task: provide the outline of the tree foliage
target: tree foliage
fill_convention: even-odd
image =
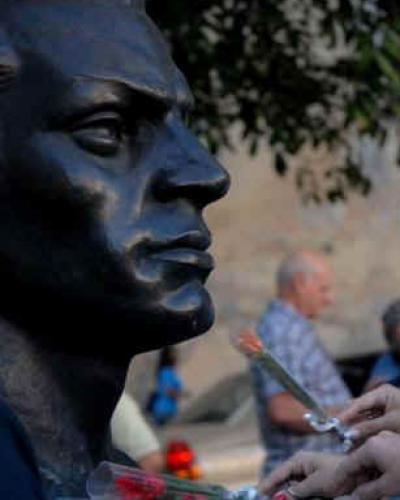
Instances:
[[[343,163],[326,174],[328,178],[326,196],[332,201],[344,199],[351,188],[367,195],[372,184],[352,157],[348,141],[349,133],[367,134],[384,141],[387,123],[400,115],[400,6],[398,0],[219,0],[167,0],[148,0],[148,10],[170,40],[177,63],[188,77],[196,98],[196,105],[192,126],[207,142],[214,153],[223,147],[233,148],[231,126],[239,125],[242,136],[252,154],[256,153],[261,142],[267,140],[275,154],[275,171],[282,176],[288,171],[288,159],[306,145],[325,145],[332,149],[340,147],[346,152]],[[297,177],[299,189],[309,184],[311,172],[300,168]],[[310,197],[319,202],[321,195],[311,188]]]

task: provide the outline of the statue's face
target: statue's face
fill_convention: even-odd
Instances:
[[[191,107],[191,95],[157,30],[144,14],[132,8],[69,0],[40,0],[19,5],[4,17],[9,38],[20,59],[20,69],[16,79],[0,95],[1,148],[0,213],[0,271],[9,292],[4,311],[11,317],[29,325],[43,341],[59,348],[107,355],[116,359],[128,358],[134,353],[188,338],[208,330],[213,320],[213,307],[203,284],[213,267],[212,258],[206,251],[210,244],[210,235],[202,217],[203,207],[223,196],[228,186],[227,174],[187,130],[182,118]]]

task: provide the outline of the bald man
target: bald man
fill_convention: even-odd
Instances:
[[[350,395],[334,364],[318,339],[311,321],[319,316],[323,310],[332,303],[332,273],[325,259],[318,254],[308,251],[302,251],[290,256],[281,263],[276,276],[277,296],[268,305],[257,326],[257,332],[263,343],[308,390],[317,400],[333,414],[344,406]],[[325,451],[339,451],[339,443],[333,435],[316,435],[304,419],[305,408],[279,384],[255,365],[251,365],[251,370],[253,377],[261,436],[268,453],[262,473],[264,475],[270,472],[279,464],[300,450]]]

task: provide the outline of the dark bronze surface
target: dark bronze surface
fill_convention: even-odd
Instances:
[[[159,32],[145,14],[142,1],[104,0],[2,0],[0,12],[0,269],[2,296],[0,304],[0,392],[21,419],[33,442],[51,495],[82,495],[86,473],[102,458],[108,421],[121,390],[128,362],[135,353],[193,337],[207,330],[213,322],[213,306],[204,285],[214,263],[207,251],[211,238],[202,216],[203,208],[225,194],[229,183],[227,174],[190,133],[184,122],[193,102],[186,81],[174,64]]]
[[[226,173],[188,131],[183,118],[193,104],[191,94],[157,30],[143,12],[121,1],[28,0],[6,2],[0,14],[2,23],[0,59],[2,90],[0,97],[1,138],[0,271],[8,298],[0,303],[4,316],[36,332],[43,341],[63,350],[94,353],[127,360],[133,353],[191,337],[207,330],[213,321],[212,305],[203,285],[213,266],[212,258],[205,252],[210,243],[210,235],[202,217],[203,208],[226,193],[228,182]]]

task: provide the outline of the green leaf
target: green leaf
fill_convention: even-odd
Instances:
[[[400,93],[400,73],[393,65],[389,58],[385,56],[382,52],[375,52],[375,58],[379,67],[384,75],[388,78],[395,88],[396,91]]]

